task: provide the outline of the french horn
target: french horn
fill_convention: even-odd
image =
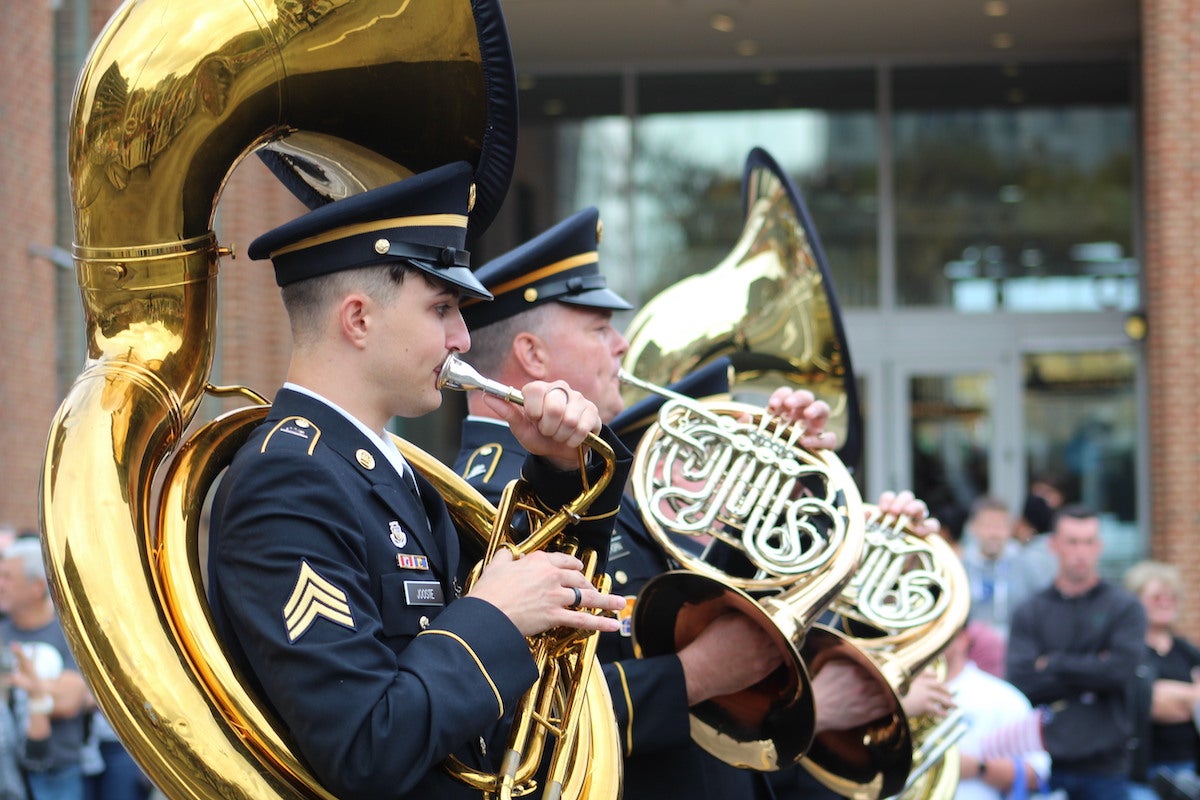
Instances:
[[[611,697],[596,659],[599,633],[573,629],[555,629],[531,638],[530,645],[540,678],[522,698],[515,712],[501,769],[494,773],[473,770],[452,757],[447,768],[454,777],[481,791],[484,797],[506,800],[531,793],[537,787],[535,777],[542,768],[549,734],[555,741],[545,765],[544,799],[552,800],[583,795],[592,800],[619,800],[623,765]],[[580,449],[580,469],[585,489],[566,506],[556,511],[544,508],[523,478],[510,481],[502,493],[482,557],[463,585],[469,591],[481,569],[502,546],[518,557],[541,550],[567,552],[583,561],[583,574],[600,592],[608,592],[612,580],[597,570],[600,554],[582,545],[565,531],[567,526],[581,517],[611,482],[615,471],[615,456],[612,447],[595,433],[589,433]],[[525,400],[517,389],[486,378],[451,352],[439,370],[438,388],[483,392],[522,406]],[[466,482],[453,471],[430,458],[418,455],[416,464],[446,497],[457,498]],[[589,482],[585,455],[589,449],[603,465],[603,472]],[[521,518],[528,530],[518,537],[515,524]],[[463,518],[467,530],[478,531],[477,522]],[[404,449],[412,454],[419,449],[409,445]],[[458,501],[450,502],[453,516]]]
[[[718,400],[696,401],[621,372],[621,379],[668,397],[637,448],[631,474],[632,492],[651,538],[685,568],[654,577],[642,590],[633,611],[634,650],[641,658],[679,652],[719,615],[733,613],[747,617],[770,637],[784,665],[754,686],[694,705],[689,712],[693,742],[733,766],[772,771],[793,765],[809,750],[815,731],[815,709],[809,671],[799,649],[821,613],[854,575],[864,543],[862,502],[851,475],[831,451],[811,451],[800,445],[804,425],[785,421],[747,404]]]
[[[842,796],[859,800],[875,800],[896,795],[927,800],[952,794],[957,782],[957,759],[953,757],[953,745],[967,730],[960,712],[953,711],[940,721],[929,716],[908,717],[901,712],[900,699],[918,673],[927,668],[939,668],[938,658],[967,622],[970,592],[966,572],[951,546],[939,536],[917,537],[907,518],[884,514],[878,507],[869,505],[862,565],[828,609],[833,614],[807,638],[800,652],[809,664],[820,663],[832,654],[853,659],[891,691],[892,713],[854,729],[819,733],[802,764],[821,782]]]
[[[127,0],[108,22],[89,54],[76,86],[67,152],[75,232],[74,254],[85,319],[87,361],[51,423],[40,485],[43,546],[51,592],[76,661],[116,734],[152,781],[171,799],[331,798],[295,753],[286,731],[266,712],[225,657],[207,609],[198,546],[207,489],[264,413],[262,397],[243,387],[212,387],[219,264],[229,250],[219,245],[211,226],[221,191],[235,164],[253,152],[265,152],[275,173],[311,205],[374,188],[452,160],[474,163],[478,195],[469,233],[476,236],[495,214],[511,177],[516,120],[515,79],[503,18],[496,0],[396,3],[385,0],[323,0],[303,3],[266,0],[213,0],[204,4]],[[190,431],[205,392],[247,399],[251,404]]]
[[[632,480],[642,515],[656,541],[688,570],[648,584],[635,611],[634,636],[648,653],[680,647],[723,608],[733,607],[759,621],[764,630],[787,634],[803,678],[811,683],[828,664],[841,659],[857,663],[889,701],[887,713],[851,731],[812,732],[811,721],[801,763],[834,790],[849,796],[875,799],[912,788],[909,782],[953,787],[957,777],[942,767],[943,733],[919,728],[921,747],[914,751],[914,725],[905,716],[899,698],[915,670],[925,665],[944,644],[938,635],[906,636],[894,629],[895,640],[862,640],[816,622],[832,604],[846,614],[859,598],[871,613],[877,594],[896,573],[890,565],[879,575],[885,542],[919,549],[908,537],[881,534],[878,513],[854,544],[829,540],[828,562],[852,564],[850,575],[831,568],[806,573],[803,556],[793,568],[774,573],[778,554],[804,554],[803,539],[784,525],[763,524],[794,499],[795,488],[770,475],[779,447],[714,416],[716,406],[669,398],[660,411],[659,423],[640,442]],[[741,237],[727,257],[710,271],[678,282],[650,301],[630,325],[625,371],[640,378],[626,382],[647,393],[721,355],[729,356],[736,372],[732,392],[771,391],[781,382],[808,389],[832,406],[830,426],[844,443],[838,454],[853,467],[860,449],[861,423],[852,369],[833,284],[820,242],[798,189],[768,153],[756,148],[747,158],[742,189],[746,218]],[[736,765],[768,770],[788,765],[775,739],[758,735],[780,701],[778,696],[721,698],[716,711],[701,707],[693,713],[693,738],[714,755]],[[698,559],[679,541],[698,534],[742,551],[733,568],[707,555]],[[935,616],[941,618],[951,594],[934,590],[938,605]],[[684,317],[671,310],[704,307],[709,313]],[[760,420],[746,407],[732,414]],[[737,301],[712,305],[712,295]],[[729,444],[713,444],[728,435]]]

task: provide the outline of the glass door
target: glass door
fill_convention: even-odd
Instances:
[[[894,434],[886,445],[897,463],[890,488],[912,488],[947,526],[958,533],[972,502],[984,493],[1004,500],[1017,518],[1032,490],[1063,503],[1084,503],[1100,513],[1105,550],[1101,568],[1113,579],[1146,554],[1146,541],[1139,528],[1139,432],[1137,355],[1131,347],[1074,351],[1040,349],[1036,352],[979,354],[969,359],[943,357],[921,363],[898,362],[888,382],[896,405],[890,411]],[[1059,490],[1055,499],[1040,484]]]
[[[958,523],[976,498],[990,492],[993,473],[992,462],[996,431],[994,407],[997,382],[993,371],[948,373],[911,373],[906,378],[909,416],[908,454],[912,472],[911,488],[945,524],[960,530]]]
[[[1115,578],[1145,554],[1147,547],[1138,529],[1138,482],[1139,436],[1136,357],[1130,348],[1076,352],[1042,352],[1025,354],[1022,359],[1023,457],[1027,480],[1040,493],[1058,494],[1065,503],[1083,503],[1100,513],[1104,546],[1102,569]]]

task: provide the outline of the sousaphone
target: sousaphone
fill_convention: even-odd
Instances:
[[[827,428],[838,434],[840,461],[851,469],[857,464],[861,447],[860,413],[850,356],[834,286],[821,243],[799,190],[773,157],[761,148],[753,148],[746,158],[742,186],[745,220],[741,236],[726,257],[709,271],[682,279],[647,302],[628,325],[629,350],[622,363],[628,374],[661,387],[676,382],[703,364],[725,355],[731,360],[734,373],[730,389],[736,399],[758,399],[784,383],[811,390],[833,410]],[[627,406],[644,395],[640,389],[626,389]]]
[[[477,199],[469,233],[478,235],[498,209],[511,176],[516,122],[515,80],[504,22],[497,0],[402,2],[391,0],[210,0],[205,3],[126,0],[93,45],[77,84],[71,120],[68,158],[75,229],[74,253],[84,309],[87,361],[52,422],[41,478],[43,543],[51,591],[76,660],[107,718],[139,765],[170,798],[329,798],[290,747],[287,733],[261,708],[224,656],[205,603],[197,545],[205,494],[217,473],[263,414],[262,398],[247,390],[232,390],[255,404],[210,423],[185,440],[209,384],[213,365],[220,247],[212,230],[216,204],[231,170],[249,153],[266,152],[273,168],[307,203],[316,204],[393,182],[443,163],[464,159],[476,166]]]

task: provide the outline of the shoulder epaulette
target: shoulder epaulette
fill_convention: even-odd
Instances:
[[[293,416],[282,419],[266,436],[259,451],[264,453],[272,442],[286,441],[296,445],[298,440],[305,443],[304,448],[308,455],[312,455],[321,433],[318,427],[306,418],[298,416]],[[277,433],[282,435],[277,437]]]
[[[479,447],[470,455],[463,470],[462,476],[469,481],[479,479],[484,483],[489,483],[503,453],[503,448],[499,443],[493,442]]]

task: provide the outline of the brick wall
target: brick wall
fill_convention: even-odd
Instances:
[[[1200,597],[1200,506],[1197,502],[1197,487],[1200,483],[1200,335],[1197,308],[1200,297],[1200,273],[1197,266],[1200,243],[1200,5],[1195,0],[1144,0],[1142,5],[1143,49],[1145,265],[1145,296],[1149,330],[1147,348],[1152,509],[1151,526],[1153,556],[1180,565],[1192,590],[1188,609],[1196,609]],[[1189,611],[1184,626],[1194,636],[1200,633],[1200,613]]]
[[[236,258],[223,258],[220,269],[220,298],[218,312],[218,351],[214,382],[244,384],[270,397],[283,381],[290,352],[290,333],[270,261],[252,261],[244,255],[249,243],[260,234],[304,212],[304,207],[277,182],[257,157],[251,157],[239,165],[223,192],[214,228],[222,245],[234,247]]]
[[[7,416],[0,428],[0,523],[36,529],[40,502],[37,492],[49,424],[62,398],[56,382],[56,352],[61,346],[69,364],[79,363],[83,349],[80,341],[58,341],[56,279],[65,286],[65,302],[78,306],[74,274],[56,267],[44,252],[56,245],[70,250],[69,242],[56,240],[55,179],[55,22],[51,0],[23,0],[0,14],[0,34],[7,45],[0,50],[0,162],[4,190],[0,194],[0,233],[8,245],[0,256],[0,295],[5,301],[0,330],[6,353],[0,384],[0,404]],[[269,263],[250,262],[243,254],[250,239],[304,210],[270,175],[256,158],[249,158],[231,176],[218,207],[214,227],[222,244],[233,245],[242,257],[222,260],[219,287],[217,353],[212,382],[246,384],[270,396],[283,379],[289,353],[287,324]],[[94,40],[120,1],[98,0],[91,5],[87,41]],[[201,413],[211,416],[231,403],[208,403]]]
[[[0,344],[12,357],[4,359],[4,371],[0,378],[0,406],[6,417],[0,428],[0,459],[4,464],[0,492],[0,522],[31,529],[37,522],[37,486],[49,423],[58,403],[55,386],[55,301],[53,264],[47,258],[31,254],[31,248],[45,248],[54,244],[53,16],[49,1],[33,0],[8,4],[0,18],[0,34],[5,44],[0,50],[0,168],[4,188],[0,193],[0,239],[5,245],[0,252],[0,296],[5,302],[0,318]]]

